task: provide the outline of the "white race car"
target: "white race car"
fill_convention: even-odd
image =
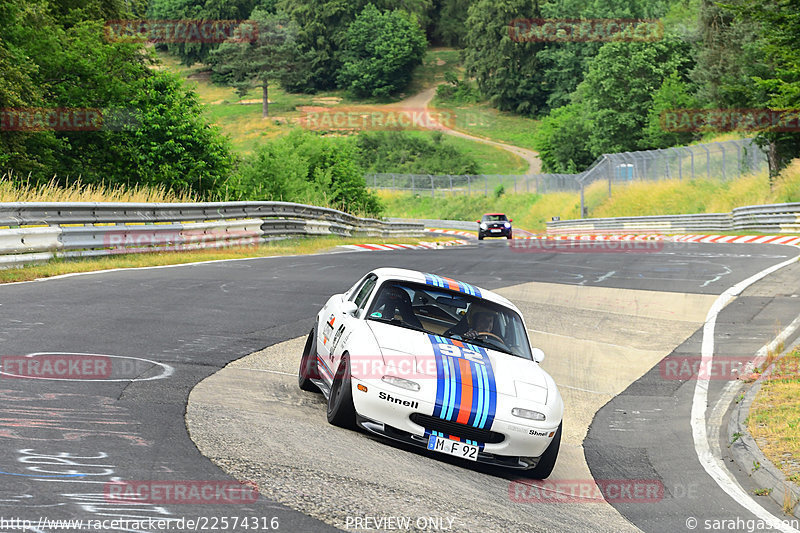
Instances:
[[[340,427],[360,427],[368,432],[469,460],[528,471],[530,477],[542,479],[550,475],[558,455],[562,429],[563,401],[553,379],[539,365],[545,353],[530,347],[524,320],[514,304],[493,292],[437,275],[393,268],[378,268],[362,278],[346,293],[332,296],[321,310],[307,340],[299,369],[299,386],[305,391],[321,391],[328,400],[327,421]]]

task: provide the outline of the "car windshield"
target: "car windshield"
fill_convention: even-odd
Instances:
[[[402,281],[387,281],[378,290],[367,312],[366,320],[383,322],[446,337],[503,352],[526,359],[532,360],[528,338],[522,321],[518,313],[506,307],[475,296],[428,285]]]
[[[503,214],[492,214],[490,215],[484,215],[483,217],[483,221],[495,222],[498,221],[507,221],[507,217]]]

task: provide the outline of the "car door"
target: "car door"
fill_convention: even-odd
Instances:
[[[347,349],[346,340],[358,321],[363,320],[364,308],[377,283],[377,276],[371,273],[363,281],[347,298],[344,294],[341,300],[330,307],[330,312],[323,327],[328,336],[324,343],[324,352],[320,349],[320,356],[324,359],[333,376],[339,365],[342,353]],[[352,313],[346,312],[346,307],[351,307],[354,303],[357,309]]]

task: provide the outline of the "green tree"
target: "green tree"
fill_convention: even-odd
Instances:
[[[208,194],[231,172],[234,163],[226,140],[204,120],[197,97],[185,88],[176,76],[151,69],[157,60],[136,41],[129,39],[105,41],[103,29],[104,21],[95,18],[105,13],[54,8],[68,6],[67,2],[55,3],[50,0],[0,0],[0,58],[4,74],[0,83],[0,106],[98,110],[104,117],[102,127],[88,131],[0,131],[0,162],[5,170],[30,173],[34,180],[48,180],[55,175],[63,182],[67,177],[81,177],[84,182],[129,183],[159,183],[175,189],[193,188]],[[87,8],[95,4],[83,2]]]
[[[148,20],[195,20],[199,21],[236,20],[247,20],[255,7],[261,7],[267,10],[274,9],[274,2],[269,0],[151,0],[147,13]],[[204,63],[211,52],[219,46],[219,42],[206,42],[196,39],[188,39],[181,41],[158,44],[159,48],[165,49],[180,59],[183,64],[190,66],[196,63]]]
[[[665,38],[662,42],[610,42],[602,47],[577,91],[586,104],[593,127],[589,144],[594,155],[634,150],[648,146],[644,138],[644,132],[653,103],[653,94],[662,86],[664,79],[674,72],[685,79],[692,65],[689,45],[682,40]]]
[[[595,157],[589,147],[589,140],[593,127],[584,105],[580,102],[574,102],[565,106],[555,109],[543,118],[536,131],[535,138],[535,144],[542,162],[542,171],[550,173],[576,173],[585,169],[594,161]]]
[[[768,0],[758,3],[753,0],[744,0],[731,9],[735,11],[740,19],[750,19],[759,24],[759,38],[758,47],[766,61],[774,69],[771,73],[753,77],[755,84],[766,96],[762,105],[775,109],[792,109],[796,122],[797,110],[800,106],[800,39],[800,13],[795,2],[782,0]],[[770,172],[770,184],[774,178],[793,158],[800,157],[800,133],[793,131],[779,131],[780,128],[772,128],[758,134],[757,141],[767,149]]]
[[[746,108],[758,105],[766,100],[767,96],[755,83],[753,77],[770,77],[771,69],[766,63],[765,55],[759,46],[759,24],[751,18],[736,18],[734,13],[709,0],[701,0],[699,13],[698,28],[701,39],[697,44],[696,56],[696,65],[690,75],[692,80],[697,86],[696,94],[699,100],[706,105],[717,108]]]
[[[382,13],[372,4],[368,4],[348,28],[342,52],[342,66],[338,74],[338,80],[341,85],[359,96],[386,97],[405,88],[410,81],[414,67],[421,63],[427,45],[424,33],[413,16],[401,10],[388,11]]]
[[[548,91],[542,80],[543,65],[537,54],[544,48],[543,43],[513,40],[509,25],[513,19],[541,18],[542,14],[539,5],[539,0],[511,0],[501,3],[491,0],[478,0],[469,7],[465,36],[464,65],[468,73],[476,79],[479,89],[489,100],[492,105],[502,110],[527,115],[534,115],[546,106]]]
[[[678,72],[674,72],[663,80],[661,87],[652,95],[653,104],[648,114],[648,121],[645,136],[642,142],[642,147],[654,149],[688,144],[698,136],[695,132],[672,131],[664,125],[664,114],[670,111],[678,109],[693,109],[698,107],[698,100],[693,94],[692,87],[682,79]]]
[[[368,172],[389,172],[419,174],[475,174],[479,166],[473,157],[460,151],[445,140],[445,136],[439,131],[430,136],[400,131],[379,131],[377,132],[365,132],[355,137],[355,143],[358,149],[360,159]]]
[[[258,38],[253,41],[242,40],[238,32],[209,55],[209,61],[215,75],[215,80],[235,86],[240,96],[244,96],[252,87],[262,87],[262,116],[266,118],[269,114],[268,90],[270,82],[283,80],[292,69],[297,68],[301,61],[296,41],[298,30],[295,23],[287,18],[260,10],[255,10],[250,20],[258,26]]]
[[[429,32],[433,41],[447,46],[458,47],[463,47],[465,43],[464,41],[465,33],[464,29],[466,25],[468,10],[473,0],[438,0],[434,5],[433,9],[432,20]]]
[[[243,163],[241,171],[227,183],[231,197],[244,200],[279,200],[328,204],[352,212],[361,212],[373,215],[379,214],[382,208],[378,198],[367,189],[356,148],[349,139],[322,137],[297,128],[288,135],[273,140],[260,147],[255,154]]]

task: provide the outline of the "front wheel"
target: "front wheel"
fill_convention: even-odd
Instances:
[[[349,429],[355,428],[355,410],[353,402],[349,360],[349,356],[346,353],[342,358],[333,380],[330,393],[328,400],[327,417],[328,422],[333,425]]]
[[[554,468],[559,451],[562,431],[563,422],[560,423],[552,441],[541,457],[536,467],[528,471],[528,476],[534,479],[545,479],[551,474]]]
[[[510,239],[508,240],[512,239],[512,235],[510,232],[507,236],[507,239]]]
[[[315,328],[310,332],[306,342],[300,364],[298,376],[298,385],[302,390],[310,392],[321,392],[317,386],[312,381],[312,379],[319,379],[319,375],[317,366],[316,337]]]

